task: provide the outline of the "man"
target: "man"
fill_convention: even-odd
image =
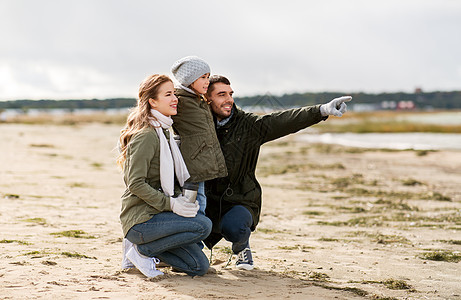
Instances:
[[[236,266],[240,269],[251,270],[254,266],[249,243],[251,232],[255,230],[260,218],[261,204],[261,187],[255,176],[255,171],[261,145],[267,142],[298,131],[328,118],[329,115],[341,116],[346,110],[346,101],[350,101],[352,97],[348,96],[337,98],[326,104],[286,110],[262,116],[244,112],[234,104],[233,91],[227,78],[215,75],[210,78],[210,82],[206,97],[211,103],[211,108],[215,119],[217,136],[223,152],[228,170],[228,176],[211,180],[206,182],[206,193],[208,201],[206,214],[213,222],[212,233],[204,242],[210,249],[223,238],[231,242],[233,253],[238,255]]]

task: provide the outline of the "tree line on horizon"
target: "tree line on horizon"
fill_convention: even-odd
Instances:
[[[442,92],[438,91],[434,92],[402,93],[404,92],[375,94],[365,93],[356,93],[348,94],[353,97],[352,108],[354,104],[379,104],[385,101],[413,101],[417,109],[425,109],[429,108],[440,109],[461,109],[461,91]],[[0,109],[19,109],[23,110],[34,109],[54,109],[58,108],[71,110],[78,109],[115,109],[132,107],[136,105],[136,98],[112,98],[110,99],[52,100],[17,100],[0,102]],[[334,98],[347,94],[348,93],[330,92],[323,92],[319,93],[295,93],[276,96],[270,94],[242,97],[235,97],[236,104],[243,107],[254,106],[265,106],[285,108],[319,104],[325,103]]]

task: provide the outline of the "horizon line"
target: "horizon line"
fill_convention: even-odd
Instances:
[[[391,94],[396,94],[400,93],[405,94],[419,94],[442,93],[457,93],[461,92],[461,88],[460,90],[443,90],[423,91],[425,90],[418,91],[416,90],[412,92],[399,91],[389,92],[366,92],[362,91],[348,92],[332,91],[308,92],[297,92],[277,94],[269,92],[249,95],[238,96],[234,97],[235,99],[242,98],[261,97],[259,96],[269,95],[276,96],[280,97],[288,95],[301,94],[299,95],[308,94],[339,94],[343,95],[364,94],[374,95]],[[117,97],[93,98],[73,98],[75,97],[69,98],[28,98],[6,99],[0,99],[0,102],[29,101],[92,101],[96,100],[99,101],[119,99],[137,99],[137,97],[133,97],[115,96]]]

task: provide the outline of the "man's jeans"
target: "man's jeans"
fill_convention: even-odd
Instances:
[[[198,213],[205,215],[205,211],[207,202],[206,203],[205,186],[205,182],[186,182],[183,187],[184,189],[194,191],[194,190],[197,192],[196,197],[196,201],[197,201],[199,205],[199,209]]]
[[[207,203],[206,199],[205,190],[205,183],[203,182],[199,182],[198,185],[197,197],[196,199],[198,202],[200,207],[198,213],[205,215],[205,211]]]
[[[197,244],[208,236],[211,230],[212,224],[208,218],[201,214],[197,214],[196,217],[190,218],[183,217],[171,212],[163,212],[153,216],[151,219],[143,223],[135,225],[128,231],[126,238],[131,242],[137,245],[139,252],[144,255],[150,257],[155,257],[171,266],[192,276],[205,274],[209,267],[209,261]]]
[[[238,205],[233,207],[222,217],[220,225],[220,229],[221,233],[227,241],[232,242],[232,251],[236,254],[248,247],[249,247],[249,238],[251,234],[251,227],[253,223],[252,216],[250,212],[244,206]]]

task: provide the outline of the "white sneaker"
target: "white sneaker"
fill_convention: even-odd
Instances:
[[[122,261],[121,265],[122,269],[126,269],[135,268],[135,267],[132,262],[128,259],[126,255],[128,251],[132,248],[134,244],[129,241],[128,239],[124,238],[122,242]]]
[[[147,277],[152,278],[164,274],[164,273],[156,269],[156,264],[160,262],[158,258],[152,257],[148,257],[139,253],[136,244],[127,251],[126,257],[135,265],[137,269]]]

